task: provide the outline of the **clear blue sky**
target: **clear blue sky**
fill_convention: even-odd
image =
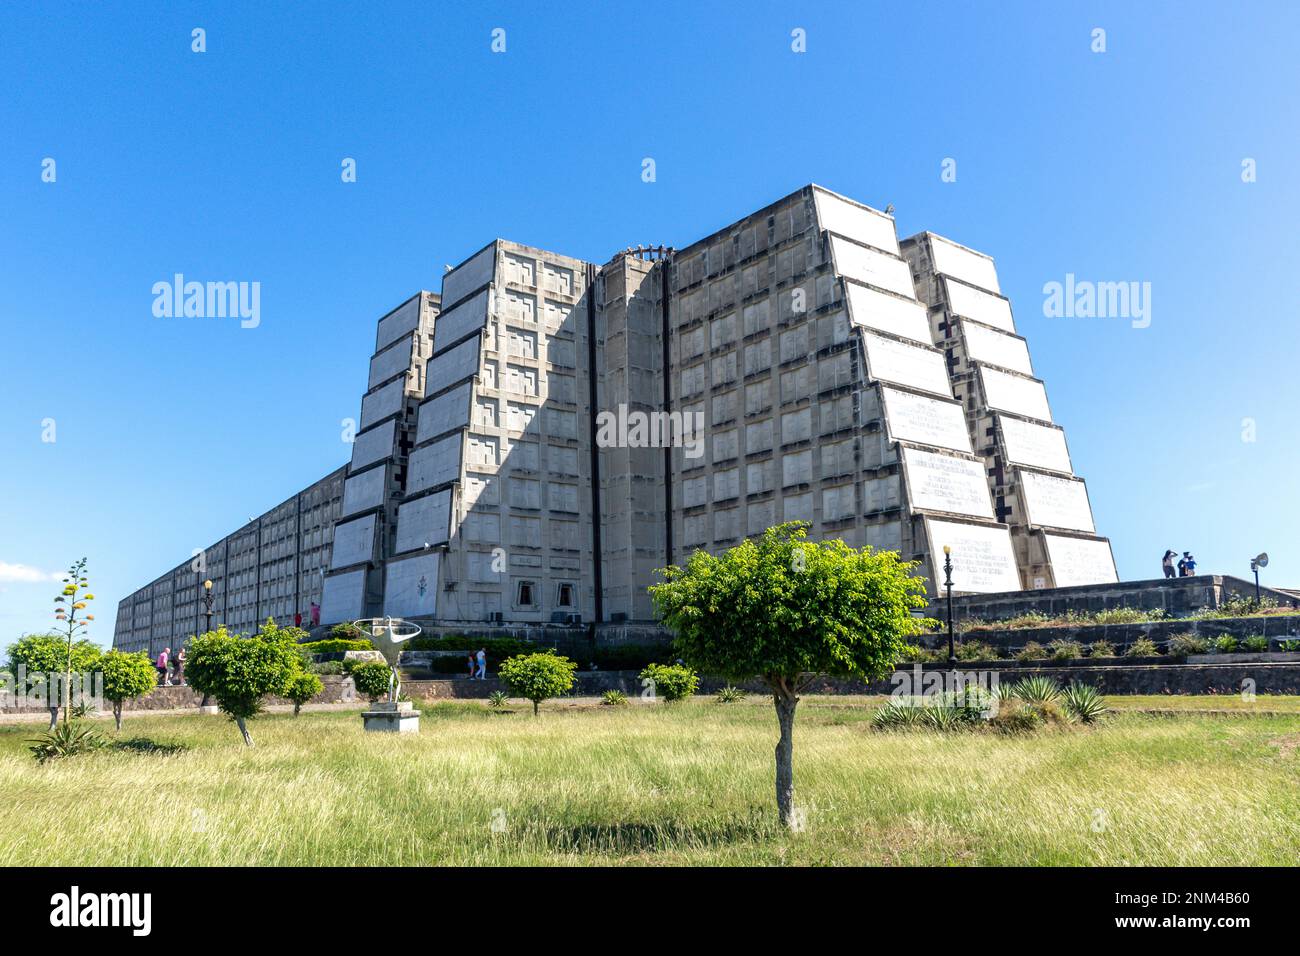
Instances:
[[[1194,550],[1202,571],[1247,574],[1247,558],[1265,548],[1275,556],[1265,580],[1300,586],[1300,512],[1292,501],[1300,435],[1293,394],[1300,211],[1300,15],[1295,4],[919,4],[815,3],[495,4],[326,4],[320,11],[277,4],[6,4],[0,11],[0,481],[0,641],[45,626],[54,586],[22,580],[87,555],[99,602],[95,639],[109,643],[117,599],[347,460],[339,420],[357,416],[378,316],[497,235],[600,262],[630,242],[686,244],[813,180],[877,207],[894,203],[901,236],[928,228],[991,254],[1093,503],[1098,530],[1111,537],[1122,578],[1155,577],[1165,547]],[[150,286],[175,274],[262,283],[261,327],[242,330],[233,319],[155,319]],[[1152,325],[1135,330],[1127,320],[1044,318],[1043,284],[1065,277],[1152,283]],[[357,159],[358,182],[340,182],[342,158]],[[191,53],[192,28],[207,30],[207,53]],[[941,183],[941,161],[957,159],[957,182]],[[657,183],[641,182],[641,160],[656,159]],[[1258,182],[1242,183],[1242,159],[1256,159]],[[792,29],[806,29],[807,53],[791,52]],[[1093,28],[1106,29],[1106,53],[1090,52]],[[41,182],[43,158],[56,159],[57,182]],[[506,29],[506,53],[490,52],[495,27]],[[1242,442],[1242,419],[1255,419],[1258,440]],[[56,420],[56,442],[41,442],[45,418]]]

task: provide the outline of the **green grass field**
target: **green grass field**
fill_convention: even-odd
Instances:
[[[1153,716],[1121,712],[1097,727],[1013,739],[989,733],[879,733],[868,728],[873,701],[830,697],[804,699],[796,725],[795,774],[804,828],[793,835],[777,828],[772,789],[776,724],[770,701],[756,698],[724,706],[703,697],[677,706],[631,704],[623,709],[553,701],[536,720],[527,704],[498,715],[475,701],[427,706],[419,735],[363,734],[359,715],[341,711],[268,716],[251,722],[257,748],[245,749],[234,726],[221,717],[128,715],[122,736],[185,746],[176,753],[103,751],[39,767],[25,749],[39,725],[0,726],[0,865],[619,864],[880,864],[1295,865],[1300,852],[1300,716]],[[1294,699],[1260,698],[1259,709],[1272,709],[1295,709]],[[1170,707],[1171,698],[1152,698],[1152,706]]]

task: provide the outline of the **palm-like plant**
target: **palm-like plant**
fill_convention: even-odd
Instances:
[[[1055,701],[1061,697],[1062,691],[1061,686],[1053,679],[1044,675],[1034,675],[1017,682],[1012,689],[1013,695],[1027,703],[1036,704]]]
[[[507,704],[509,699],[507,694],[503,691],[499,690],[495,690],[490,693],[487,699],[490,707],[497,710],[503,709]]]
[[[738,702],[744,700],[747,696],[745,691],[739,688],[729,685],[720,689],[717,693],[715,698],[718,703],[729,703]]]
[[[1083,723],[1092,723],[1102,717],[1108,709],[1103,695],[1092,685],[1071,683],[1064,689],[1062,700],[1066,710]]]
[[[601,704],[607,706],[623,706],[627,704],[627,698],[625,693],[619,690],[606,690],[602,696]]]

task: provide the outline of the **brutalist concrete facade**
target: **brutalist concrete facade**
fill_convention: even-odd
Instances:
[[[683,561],[694,549],[721,550],[782,521],[806,520],[812,536],[891,549],[919,562],[934,595],[944,544],[953,548],[956,591],[999,593],[1061,580],[1055,538],[1108,547],[1082,515],[1064,440],[1046,411],[1009,406],[999,395],[1040,390],[988,259],[926,232],[899,244],[892,217],[811,184],[682,250],[632,248],[599,265],[498,238],[443,275],[441,294],[421,292],[381,318],[351,464],[328,478],[339,485],[328,553],[310,562],[319,592],[295,591],[293,608],[318,592],[321,625],[384,614],[420,619],[432,628],[497,626],[546,627],[653,622],[647,590],[657,568]],[[193,599],[174,573],[122,602],[118,643],[142,646],[192,633]],[[293,617],[285,595],[248,591],[243,574],[267,574],[265,551],[247,540],[260,521],[226,539],[235,577],[220,580],[219,621],[248,630],[269,615]],[[1071,560],[1071,584],[1113,581],[1113,564]],[[152,627],[153,601],[171,609],[166,629]],[[1037,487],[1047,481],[1068,483],[1064,496]]]

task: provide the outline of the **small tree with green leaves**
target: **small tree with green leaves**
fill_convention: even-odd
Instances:
[[[652,686],[654,695],[668,702],[673,702],[689,697],[698,689],[699,679],[696,673],[691,669],[681,665],[650,664],[638,674],[644,685]]]
[[[779,740],[775,749],[777,806],[782,824],[794,826],[793,723],[800,691],[821,673],[874,681],[888,673],[905,649],[907,638],[922,632],[927,622],[912,615],[912,610],[926,607],[924,579],[911,575],[916,563],[902,561],[895,552],[853,548],[841,541],[807,542],[807,524],[791,522],[767,530],[760,540],[748,540],[717,557],[697,550],[685,566],[663,569],[664,582],[648,588],[665,624],[675,633],[675,649],[688,664],[703,672],[738,680],[760,677],[772,691],[779,727]]]
[[[501,664],[498,674],[511,690],[513,696],[525,698],[533,703],[535,716],[539,716],[539,706],[542,701],[567,694],[572,688],[577,665],[574,661],[550,651],[511,657]]]
[[[301,657],[294,646],[282,640],[260,636],[249,637],[230,635],[224,626],[193,639],[185,669],[190,683],[196,690],[216,700],[218,707],[236,723],[247,746],[254,746],[245,722],[262,711],[262,698],[268,694],[284,694],[291,680],[302,670]]]
[[[372,703],[376,702],[389,691],[392,669],[385,663],[378,661],[365,661],[352,666],[350,673],[357,691],[367,697]]]
[[[310,701],[323,691],[323,683],[315,673],[308,671],[301,671],[291,679],[285,693],[286,697],[294,703],[294,717],[298,716],[302,705]]]
[[[157,675],[153,664],[144,652],[128,653],[113,649],[103,654],[98,665],[103,677],[103,697],[112,702],[116,729],[121,730],[124,701],[148,694],[157,684]]]
[[[87,639],[76,640],[69,649],[64,634],[45,634],[40,635],[26,635],[7,649],[11,671],[17,681],[20,664],[26,671],[26,687],[15,688],[25,693],[33,687],[48,680],[50,675],[65,674],[65,687],[70,686],[66,675],[73,672],[84,673],[94,670],[100,658],[101,650]],[[63,694],[51,694],[47,702],[50,710],[50,730],[58,721],[60,704]]]

